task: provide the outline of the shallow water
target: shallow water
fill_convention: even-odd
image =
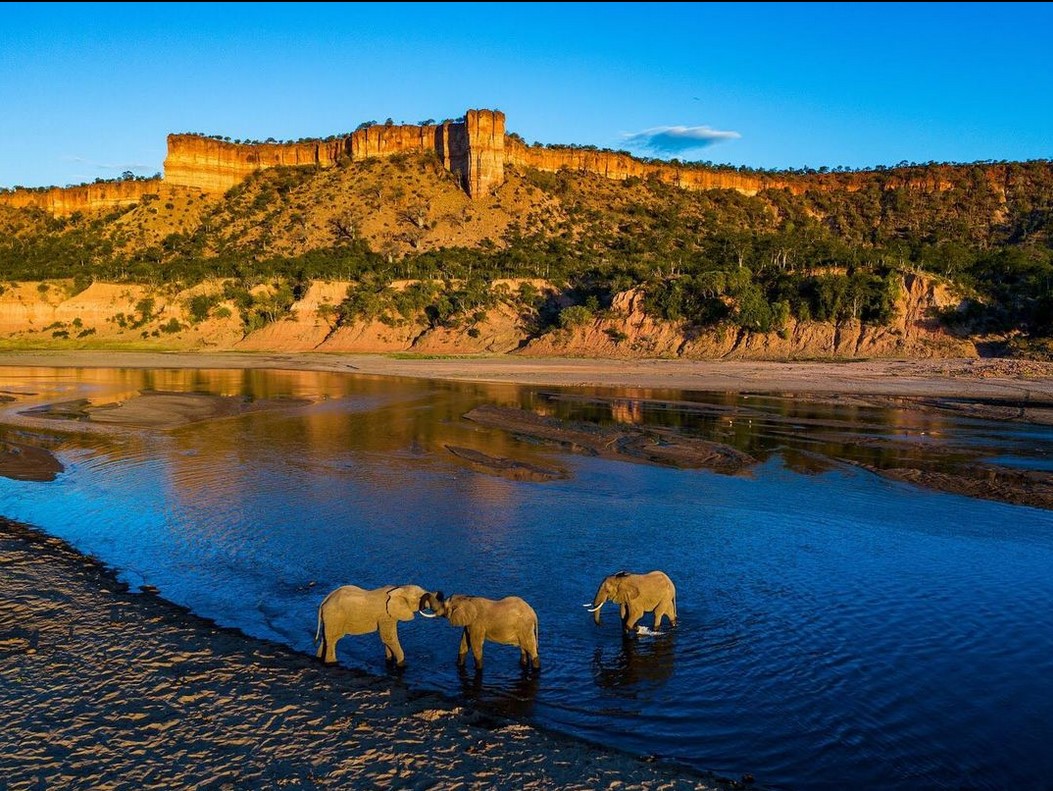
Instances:
[[[415,620],[398,628],[409,661],[399,683],[459,695],[474,703],[637,754],[655,755],[775,788],[1047,788],[1053,778],[1053,513],[929,491],[883,479],[838,459],[894,466],[906,456],[952,458],[975,451],[1002,464],[1049,470],[1053,432],[1047,428],[840,403],[679,392],[631,393],[424,382],[308,372],[75,370],[0,368],[0,389],[20,395],[19,406],[87,397],[99,403],[147,390],[311,399],[310,405],[154,431],[82,437],[57,435],[49,443],[67,468],[52,484],[0,480],[0,514],[37,525],[117,568],[128,583],[155,585],[162,595],[221,623],[313,653],[317,603],[334,587],[348,583],[371,587],[410,581],[449,593],[523,596],[538,610],[543,672],[523,679],[516,649],[487,643],[483,678],[453,666],[460,632],[442,621]],[[660,426],[727,442],[759,459],[747,473],[735,476],[569,454],[466,421],[460,416],[484,402],[523,407],[578,420]],[[664,569],[677,583],[680,625],[666,634],[623,642],[610,604],[597,628],[582,607],[608,572]],[[568,479],[539,483],[508,480],[474,470],[444,449],[448,444],[571,472]],[[383,674],[382,645],[374,635],[344,638],[338,646],[341,663]],[[884,442],[915,437],[909,446]]]

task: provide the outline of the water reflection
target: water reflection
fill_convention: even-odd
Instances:
[[[457,672],[461,697],[470,705],[500,716],[516,719],[528,719],[534,712],[536,699],[540,688],[542,674],[538,672],[523,671],[518,678],[494,681],[485,679],[484,672],[469,670],[464,666],[459,666]]]
[[[604,690],[615,695],[633,697],[640,693],[640,685],[661,686],[673,675],[675,664],[675,632],[669,631],[650,637],[641,637],[623,634],[620,646],[616,653],[604,648],[597,648],[593,656],[592,670],[595,683]]]

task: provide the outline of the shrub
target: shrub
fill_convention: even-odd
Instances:
[[[574,305],[562,309],[559,314],[559,323],[561,328],[568,329],[575,327],[582,326],[592,322],[594,319],[594,313],[586,307],[581,305]]]

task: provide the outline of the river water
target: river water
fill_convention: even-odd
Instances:
[[[1053,454],[1053,429],[841,402],[683,392],[586,390],[444,383],[314,372],[97,370],[0,368],[0,388],[18,399],[8,409],[84,398],[100,404],[151,391],[207,393],[255,399],[304,399],[279,408],[161,430],[114,430],[104,434],[70,434],[71,423],[54,420],[56,434],[34,432],[66,466],[50,484],[0,479],[0,515],[36,525],[115,567],[131,586],[148,585],[202,616],[313,655],[317,606],[326,593],[343,583],[371,587],[409,582],[450,593],[524,597],[540,615],[541,674],[522,677],[516,649],[487,643],[483,676],[455,668],[459,631],[443,621],[414,620],[398,627],[408,664],[391,682],[459,696],[468,703],[629,752],[672,760],[735,778],[751,773],[762,788],[1048,788],[1053,786],[1053,524],[1052,512],[931,491],[879,477],[851,462],[897,464],[906,455],[951,457],[967,450],[1003,464],[1048,471]],[[757,463],[734,475],[576,454],[463,419],[482,403],[512,406],[598,425],[651,426],[725,442],[756,457]],[[624,641],[610,604],[598,628],[584,609],[604,575],[621,570],[665,570],[677,584],[680,624],[661,635]],[[447,450],[450,445],[566,472],[565,478],[539,482],[507,479],[470,466]],[[343,638],[338,661],[378,675],[387,672],[376,635]],[[25,441],[25,431],[6,428],[0,437]],[[915,438],[907,452],[884,441]]]

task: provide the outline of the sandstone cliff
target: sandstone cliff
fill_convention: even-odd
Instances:
[[[505,142],[505,162],[512,166],[555,172],[564,169],[593,173],[614,180],[624,180],[631,177],[644,178],[654,176],[666,183],[687,189],[701,190],[710,189],[732,189],[751,195],[767,188],[792,186],[784,179],[761,177],[727,170],[644,162],[626,153],[583,148],[528,146],[512,136]]]
[[[105,182],[63,188],[55,187],[42,191],[30,190],[18,190],[0,195],[0,204],[18,208],[39,208],[58,216],[68,215],[73,213],[109,209],[137,204],[146,194],[162,194],[165,190],[165,184],[158,179]]]
[[[484,195],[504,183],[505,145],[506,139],[504,114],[498,111],[484,110],[469,110],[466,115],[466,131],[469,144],[469,158],[467,174],[467,187],[469,194],[475,196]]]
[[[408,153],[433,153],[448,171],[457,175],[464,189],[473,197],[485,196],[505,182],[505,165],[554,172],[566,168],[617,180],[652,177],[687,190],[732,189],[752,196],[763,189],[787,189],[798,195],[806,191],[854,191],[875,185],[884,190],[902,187],[923,192],[949,190],[955,165],[910,166],[860,172],[762,173],[696,165],[643,161],[626,153],[586,148],[529,146],[516,136],[506,134],[504,113],[494,110],[468,110],[462,120],[422,125],[370,125],[344,137],[289,143],[240,144],[197,135],[175,134],[168,136],[168,150],[164,165],[164,184],[176,188],[191,188],[209,193],[222,193],[245,180],[253,172],[270,167],[311,165],[326,168],[350,161]],[[38,207],[58,215],[134,204],[141,196],[161,189],[157,181],[121,181],[39,191],[23,190],[0,194],[0,204],[18,207]],[[989,184],[1004,194],[1015,178],[1011,165],[986,165],[984,172]]]

